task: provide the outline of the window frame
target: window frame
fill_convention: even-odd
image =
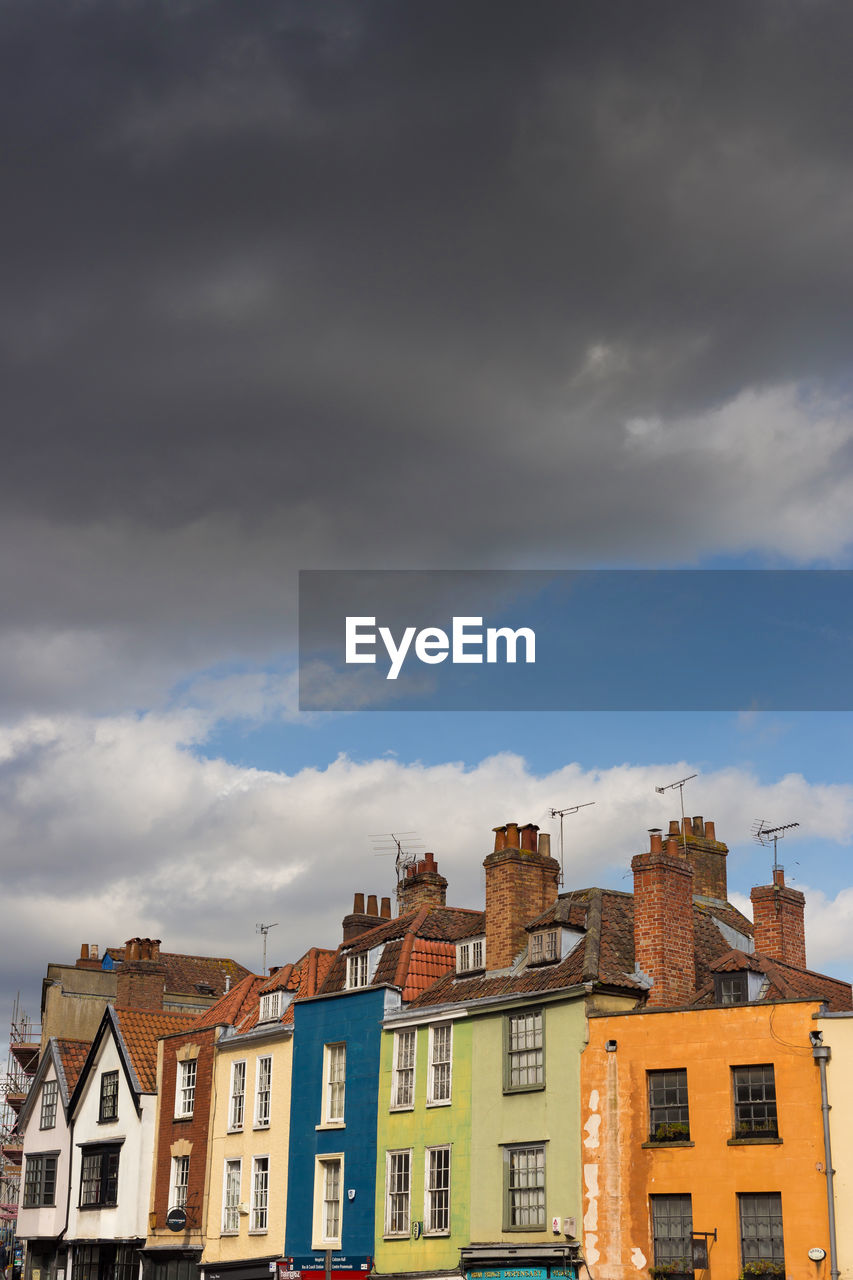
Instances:
[[[504,1071],[503,1090],[504,1094],[540,1091],[546,1087],[545,1066],[545,1019],[543,1007],[533,1007],[511,1012],[505,1015],[503,1023],[503,1067]],[[538,1019],[539,1044],[530,1049],[512,1049],[513,1023],[526,1018]],[[521,1083],[513,1081],[514,1059],[526,1054],[539,1052],[539,1065],[534,1068],[538,1073],[538,1078],[532,1082]],[[518,1070],[531,1070],[529,1065],[519,1066]]]
[[[271,1122],[271,1094],[272,1054],[260,1055],[256,1058],[253,1129],[269,1129]],[[266,1062],[266,1089],[261,1089],[262,1071],[262,1066]],[[265,1117],[261,1114],[265,1109]]]
[[[423,1228],[425,1236],[448,1237],[451,1233],[452,1159],[452,1143],[425,1147],[424,1178],[424,1223]],[[446,1187],[432,1187],[433,1171],[431,1165],[431,1157],[438,1152],[447,1153]],[[446,1227],[433,1227],[432,1222],[435,1211],[434,1195],[446,1194]]]
[[[503,1145],[503,1231],[508,1232],[545,1232],[547,1221],[547,1142],[535,1142]],[[525,1223],[513,1222],[513,1216],[516,1211],[530,1210],[530,1206],[514,1205],[513,1193],[540,1189],[539,1183],[534,1188],[513,1182],[513,1159],[523,1152],[528,1153],[534,1152],[541,1153],[541,1221]]]
[[[242,1157],[225,1157],[223,1167],[223,1181],[221,1227],[220,1234],[229,1236],[239,1234],[239,1225],[240,1217],[239,1208],[242,1189]],[[229,1166],[236,1167],[236,1197],[232,1204],[229,1199]],[[227,1216],[233,1211],[234,1226],[228,1225],[232,1219]]]
[[[238,1059],[231,1062],[229,1089],[228,1124],[228,1132],[242,1132],[245,1124],[245,1108],[247,1073],[247,1059]],[[238,1068],[242,1068],[242,1083],[239,1092],[235,1089],[235,1085],[238,1073]],[[236,1104],[239,1103],[239,1120],[235,1120]]]
[[[115,1123],[118,1119],[119,1070],[115,1069],[101,1072],[99,1082],[99,1101],[98,1124]]]
[[[190,1158],[189,1154],[172,1156],[170,1174],[169,1197],[169,1211],[173,1208],[181,1208],[186,1210],[188,1193]]]
[[[388,1239],[401,1239],[408,1238],[411,1232],[412,1178],[413,1148],[408,1148],[386,1150],[385,1204],[384,1225],[384,1237]],[[392,1189],[392,1178],[400,1179],[400,1171],[394,1168],[397,1158],[406,1158],[406,1189]],[[393,1222],[397,1206],[394,1201],[400,1201],[400,1206],[405,1208],[405,1226],[394,1229]]]
[[[724,1007],[749,1002],[749,979],[747,971],[743,970],[719,973],[714,975],[715,993],[715,1002]]]
[[[179,1120],[191,1119],[194,1114],[195,1093],[197,1085],[197,1076],[198,1058],[188,1058],[177,1061],[174,1119]]]
[[[648,1143],[658,1145],[674,1142],[690,1142],[689,1095],[689,1085],[687,1068],[662,1068],[646,1070],[646,1091],[648,1110]],[[655,1088],[664,1089],[664,1101],[655,1101],[653,1095]],[[666,1102],[666,1090],[676,1090],[676,1101]],[[683,1101],[678,1101],[678,1096],[683,1089]],[[670,1083],[667,1082],[667,1077],[678,1077]],[[678,1116],[668,1114],[678,1112]],[[681,1118],[682,1111],[686,1118]]]
[[[485,936],[478,936],[469,939],[465,939],[456,944],[457,948],[456,970],[457,974],[472,974],[479,973],[485,970],[486,951]],[[479,956],[477,956],[477,949],[479,949]]]
[[[753,1262],[768,1262],[772,1265],[769,1274],[773,1275],[777,1272],[783,1276],[785,1271],[784,1232],[782,1202],[781,1192],[738,1193],[738,1225],[742,1268]],[[772,1232],[772,1227],[777,1218],[772,1212],[767,1215],[754,1214],[751,1221],[756,1222],[767,1216],[771,1229],[770,1234],[761,1236],[757,1234],[751,1238],[757,1249],[747,1257],[744,1210],[747,1205],[758,1208],[758,1202],[765,1199],[775,1201],[778,1206],[778,1257],[775,1248],[776,1242]],[[769,1239],[770,1251],[769,1256],[765,1245]]]
[[[451,1105],[452,1101],[453,1034],[453,1022],[448,1020],[429,1025],[427,1071],[427,1092],[426,1105],[430,1107]],[[448,1050],[446,1059],[436,1063],[435,1054],[436,1031],[448,1032]],[[436,1067],[446,1066],[446,1096],[438,1096],[435,1086],[436,1082]]]
[[[34,1209],[48,1207],[56,1207],[56,1188],[59,1153],[47,1152],[25,1154],[25,1163],[23,1171],[21,1209]],[[52,1163],[52,1184],[48,1175]],[[50,1184],[50,1197],[48,1200],[46,1189]]]
[[[312,1234],[312,1249],[340,1249],[342,1240],[344,1197],[344,1152],[319,1153],[315,1156]],[[326,1236],[326,1204],[337,1204],[338,1234],[334,1236]],[[335,1201],[327,1198],[329,1172],[332,1165],[338,1165],[338,1195]]]
[[[528,961],[529,965],[538,965],[558,963],[561,957],[561,934],[559,926],[555,925],[549,928],[537,930],[530,935]]]
[[[343,1041],[324,1044],[323,1065],[323,1088],[321,1118],[321,1128],[345,1128],[347,1043]],[[336,1085],[341,1085],[339,1114],[333,1114],[333,1096]],[[341,1055],[342,1050],[343,1071],[340,1079],[332,1080],[333,1066],[340,1061]]]
[[[694,1272],[692,1248],[693,1233],[692,1198],[691,1193],[677,1193],[673,1194],[653,1194],[649,1195],[654,1268],[668,1268],[682,1262],[685,1264],[683,1268],[672,1272],[672,1277],[683,1277],[687,1280],[692,1280]],[[680,1219],[682,1226],[682,1234],[678,1236],[666,1233],[663,1229],[665,1223],[674,1221]],[[667,1241],[679,1241],[687,1248],[678,1254],[664,1247]],[[663,1212],[664,1209],[674,1210],[674,1201],[681,1202],[681,1213],[677,1215],[673,1212]],[[684,1213],[685,1201],[689,1211],[689,1230],[684,1234],[684,1225],[688,1220]]]
[[[774,1063],[769,1063],[732,1065],[731,1072],[733,1111],[733,1139],[743,1141],[779,1141],[778,1104],[776,1089]],[[747,1098],[743,1102],[738,1099],[738,1089],[751,1090],[760,1086],[764,1095],[769,1082],[772,1092],[772,1097]],[[751,1124],[741,1117],[748,1112],[755,1119],[755,1110],[763,1108],[767,1110],[769,1123],[762,1127]],[[769,1081],[767,1076],[759,1081],[746,1080],[738,1081],[738,1072],[745,1073],[760,1072],[769,1073]],[[772,1121],[768,1115],[772,1110]]]
[[[258,1024],[280,1020],[284,1012],[283,1001],[284,992],[279,989],[261,995],[259,1002]]]
[[[395,1030],[392,1051],[392,1073],[390,1111],[405,1111],[414,1109],[417,1055],[417,1027]],[[401,1049],[404,1042],[411,1041],[411,1063],[407,1066],[400,1066]],[[400,1101],[400,1089],[404,1076],[408,1077],[409,1101]]]
[[[119,1142],[81,1145],[80,1182],[77,1208],[83,1210],[117,1207],[118,1203],[118,1186],[121,1146]],[[99,1169],[97,1178],[84,1178],[87,1161],[98,1161]],[[84,1200],[84,1189],[87,1184],[97,1186],[97,1198]],[[114,1198],[110,1199],[111,1189]]]
[[[347,956],[347,968],[346,989],[350,990],[364,988],[369,985],[369,954],[365,950]]]
[[[56,1117],[58,1101],[58,1080],[50,1079],[43,1082],[40,1103],[40,1117],[39,1130],[49,1130],[56,1127]]]
[[[268,1234],[269,1201],[270,1159],[269,1154],[261,1154],[252,1156],[249,1231],[250,1235]],[[259,1168],[261,1162],[265,1162],[265,1169]]]

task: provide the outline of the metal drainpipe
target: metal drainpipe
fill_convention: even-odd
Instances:
[[[836,1230],[833,1181],[834,1177],[831,1152],[828,1093],[827,1086],[826,1065],[831,1055],[831,1047],[816,1042],[813,1046],[813,1056],[819,1068],[821,1088],[821,1107],[823,1119],[828,1214],[830,1241],[830,1270],[831,1280],[838,1280],[839,1272],[837,1259]]]

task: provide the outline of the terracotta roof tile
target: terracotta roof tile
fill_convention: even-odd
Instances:
[[[138,1010],[133,1009],[115,1009],[122,1037],[142,1092],[154,1093],[156,1089],[157,1040],[164,1035],[200,1026],[197,1015],[189,1015],[184,1012]]]
[[[335,953],[321,948],[310,948],[297,962],[281,966],[267,978],[252,975],[235,989],[239,996],[231,992],[205,1013],[200,1021],[207,1025],[223,1023],[234,1026],[239,1033],[244,1033],[257,1026],[261,996],[281,989],[295,998],[316,994],[331,965]],[[280,1020],[285,1025],[293,1022],[292,999]]]
[[[215,1003],[198,1016],[197,1024],[200,1029],[221,1025],[235,1025],[257,1001],[259,991],[265,979],[257,975],[248,974]]]
[[[91,1041],[54,1038],[67,1086],[67,1095],[69,1098],[73,1091],[91,1046]]]
[[[234,960],[227,958],[194,956],[160,951],[159,960],[165,970],[165,992],[169,995],[200,995],[199,986],[212,988],[212,994],[217,997],[226,993],[226,986],[233,986],[250,972]],[[120,964],[124,959],[125,947],[109,947],[106,953]]]
[[[849,983],[812,971],[799,968],[764,955],[731,949],[711,964],[710,973],[748,971],[765,974],[769,983],[761,998],[764,1002],[776,999],[812,999],[824,1001],[833,1012],[853,1009],[853,989]],[[695,1003],[701,1005],[714,1004],[714,986],[709,981],[698,993]]]
[[[324,994],[343,991],[346,987],[348,957],[382,946],[382,952],[371,986],[386,984],[399,986],[405,991],[409,981],[409,966],[416,954],[419,958],[417,962],[422,969],[427,963],[427,951],[415,950],[414,940],[451,945],[440,946],[429,952],[433,973],[439,965],[442,972],[455,964],[454,942],[482,933],[485,926],[483,912],[462,908],[423,906],[416,910],[387,921],[348,943],[342,944],[334,955],[321,989]],[[418,990],[422,990],[422,978],[412,979]]]

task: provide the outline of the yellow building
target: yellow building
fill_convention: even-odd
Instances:
[[[829,1125],[831,1144],[831,1164],[835,1171],[833,1203],[837,1246],[837,1266],[842,1276],[849,1276],[853,1270],[853,1091],[849,1088],[853,1068],[853,1011],[827,1013],[816,1020],[815,1028],[820,1034],[821,1043],[813,1047],[813,1053],[825,1060]]]

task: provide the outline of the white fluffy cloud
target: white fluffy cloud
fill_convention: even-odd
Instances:
[[[467,769],[462,763],[406,764],[388,757],[358,763],[342,756],[324,768],[307,768],[291,775],[245,768],[200,754],[212,719],[196,709],[171,714],[94,720],[80,717],[29,719],[0,732],[0,847],[7,891],[15,907],[4,926],[17,981],[34,1003],[47,959],[73,959],[82,941],[116,944],[137,933],[159,936],[168,950],[231,954],[250,966],[259,964],[258,922],[279,922],[269,939],[272,962],[293,958],[310,944],[337,945],[341,917],[350,907],[353,890],[393,895],[392,859],[374,857],[374,832],[415,828],[450,882],[449,899],[461,905],[482,905],[483,857],[491,850],[491,826],[508,819],[536,822],[552,832],[558,853],[558,825],[547,816],[550,806],[569,797],[596,803],[566,821],[566,885],[601,883],[628,889],[630,857],[646,845],[645,827],[665,824],[673,812],[672,798],[654,794],[660,778],[691,773],[690,761],[671,761],[593,771],[571,762],[545,775],[534,775],[519,754],[496,754]],[[802,825],[798,857],[804,860],[811,841],[846,846],[853,831],[853,785],[814,785],[794,774],[765,786],[748,772],[729,769],[701,776],[702,806],[732,850],[730,884],[747,894],[750,874],[766,875],[764,864],[751,864],[750,826],[758,813],[797,814]],[[853,888],[831,900],[818,889],[808,889],[810,961],[840,974],[853,974]],[[817,865],[807,875],[817,883]]]

